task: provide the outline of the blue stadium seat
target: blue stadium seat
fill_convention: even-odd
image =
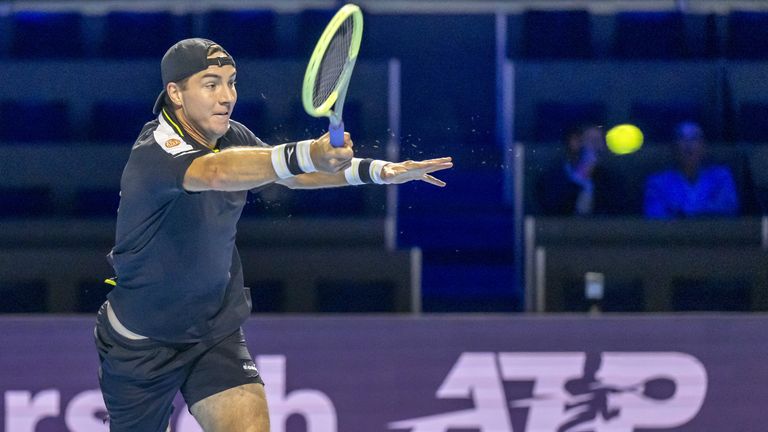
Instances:
[[[60,142],[70,140],[72,136],[67,105],[62,101],[27,101],[8,100],[0,102],[0,142]]]
[[[361,51],[366,59],[374,58],[387,59],[395,57],[406,63],[414,60],[421,67],[432,61],[463,63],[469,63],[475,73],[482,69],[475,63],[493,59],[495,35],[493,14],[403,14],[365,14],[364,35],[361,45]],[[308,37],[306,52],[299,55],[308,55],[332,12],[320,11],[309,11],[300,17]],[[431,31],[424,31],[425,27]],[[403,67],[403,74],[407,72]]]
[[[718,17],[716,13],[711,13],[706,15],[704,27],[703,46],[700,55],[701,57],[710,58],[715,58],[720,56],[722,52],[722,49],[720,41],[720,33],[718,29]]]
[[[632,105],[630,112],[630,118],[632,123],[636,125],[643,131],[646,142],[670,142],[674,140],[674,129],[677,124],[683,121],[694,121],[702,125],[706,134],[707,126],[703,121],[702,107],[697,104],[693,103],[669,101],[670,102],[637,102]]]
[[[422,279],[424,287],[423,298],[423,311],[428,312],[509,312],[523,310],[523,293],[514,288],[514,267],[510,264],[442,263],[424,264]]]
[[[572,127],[586,123],[592,123],[600,125],[604,124],[607,116],[607,110],[603,102],[543,102],[537,105],[536,110],[536,117],[534,141],[545,142],[560,141],[565,133]]]
[[[618,12],[616,16],[614,43],[614,55],[619,58],[626,59],[658,59],[671,60],[683,58],[688,55],[686,44],[683,14],[678,12]]]
[[[403,99],[401,131],[404,157],[418,158],[444,151],[452,143],[464,143],[451,152],[462,159],[459,163],[471,163],[478,166],[489,159],[478,159],[472,149],[489,147],[488,143],[493,141],[495,118],[494,104],[488,102],[494,99],[494,16],[490,14],[447,14],[370,14],[365,17],[365,34],[361,48],[366,58],[397,58],[401,60],[402,94],[412,96]],[[363,132],[370,139],[383,139],[381,131],[387,128],[385,119],[371,117],[363,110],[363,128],[353,125],[354,118],[349,117],[350,131]],[[455,151],[466,150],[467,154],[459,156]],[[357,77],[351,87],[356,87]],[[322,23],[316,31],[322,31]],[[432,29],[424,33],[424,27]],[[379,124],[371,129],[370,124]]]
[[[479,212],[475,214],[469,213],[444,212],[438,207],[432,207],[434,211],[426,213],[423,206],[420,212],[408,208],[398,207],[398,247],[409,247],[416,246],[430,251],[443,250],[453,251],[459,250],[465,253],[479,249],[483,252],[492,255],[506,249],[511,249],[514,244],[514,232],[513,221],[509,212]],[[433,190],[423,192],[425,193],[441,193]]]
[[[456,214],[471,214],[483,211],[495,212],[504,210],[503,197],[504,181],[503,177],[497,169],[489,167],[485,169],[476,169],[470,170],[462,164],[460,167],[434,174],[450,186],[450,199],[446,200],[446,196],[438,191],[431,192],[431,185],[416,183],[407,187],[401,186],[398,195],[398,208],[406,214],[423,211],[429,213],[423,209],[438,209]]]
[[[760,142],[764,143],[768,142],[768,102],[750,102],[746,103],[741,103],[735,129],[736,133],[736,138],[738,141],[751,142],[755,143]]]
[[[74,211],[75,215],[85,217],[108,217],[112,218],[116,217],[120,199],[119,189],[115,188],[83,188],[76,191],[74,202]]]
[[[49,215],[53,213],[52,195],[49,187],[43,186],[11,187],[7,185],[0,188],[0,217],[5,218],[21,218],[43,216]]]
[[[11,20],[9,15],[0,14],[0,59],[4,59],[9,57],[10,40],[11,30]]]
[[[736,59],[764,59],[768,58],[768,12],[733,11],[728,15],[727,30],[726,57]]]
[[[178,16],[167,12],[133,12],[121,11],[119,12],[111,12],[106,16],[105,27],[99,50],[101,57],[121,59],[126,58],[161,58],[168,48],[179,40],[191,36],[191,20],[189,15]]]
[[[80,13],[59,13],[28,11],[20,11],[12,15],[11,55],[16,58],[66,58],[81,57],[84,53],[84,41]]]
[[[150,121],[155,117],[151,111],[151,106],[145,101],[101,101],[94,103],[91,112],[91,123],[88,133],[88,139],[94,142],[123,143],[130,145],[136,140],[144,124]]]
[[[206,14],[204,18],[206,30],[204,36],[222,45],[236,59],[251,57],[256,58],[265,58],[275,56],[277,48],[275,14],[272,10],[215,10]]]
[[[313,50],[318,39],[326,26],[335,13],[335,9],[305,9],[300,12],[298,17],[299,25],[295,40],[296,43],[295,54],[303,58],[309,58]]]
[[[590,14],[585,10],[564,10],[560,11],[540,10],[533,10],[524,12],[522,41],[523,49],[523,56],[532,59],[552,59],[565,58],[578,59],[591,58],[593,54],[592,44]]]

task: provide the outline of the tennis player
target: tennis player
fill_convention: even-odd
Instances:
[[[419,180],[441,187],[446,184],[429,173],[452,167],[451,158],[396,163],[354,158],[352,138],[346,133],[344,147],[332,148],[327,134],[317,139],[268,147],[247,128],[231,118],[237,99],[235,61],[222,47],[207,39],[184,39],[170,48],[160,62],[164,88],[153,107],[157,118],[145,125],[135,143],[121,179],[121,199],[117,220],[116,243],[108,257],[115,270],[114,288],[98,313],[95,338],[100,360],[100,383],[112,431],[151,432],[169,429],[173,399],[180,390],[191,412],[206,432],[269,431],[269,420],[263,382],[247,348],[241,326],[251,311],[250,292],[244,285],[241,263],[235,243],[236,224],[246,201],[247,191],[274,182],[293,188],[319,188],[370,183],[393,184]]]

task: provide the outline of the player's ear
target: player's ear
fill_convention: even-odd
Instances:
[[[166,92],[171,103],[178,106],[183,106],[183,97],[181,91],[181,87],[177,83],[171,82],[166,86]]]

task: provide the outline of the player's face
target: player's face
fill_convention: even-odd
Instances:
[[[212,66],[190,77],[184,89],[181,90],[183,111],[186,118],[193,126],[209,140],[216,140],[225,134],[229,127],[230,116],[237,100],[237,94],[235,86],[236,70],[231,64],[226,66]],[[212,57],[224,56],[223,52],[221,55],[216,54]]]

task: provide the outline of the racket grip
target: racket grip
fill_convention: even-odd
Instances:
[[[342,147],[344,144],[344,124],[342,120],[338,125],[334,126],[333,124],[330,124],[329,128],[330,142],[333,147]]]

